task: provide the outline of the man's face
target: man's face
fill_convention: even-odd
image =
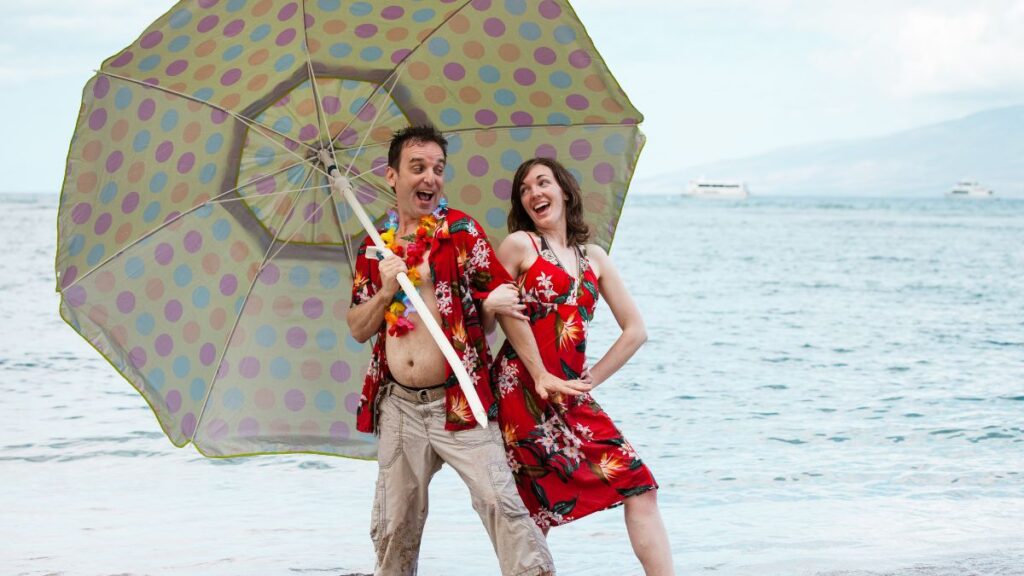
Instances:
[[[394,190],[397,197],[397,205],[400,218],[416,220],[433,212],[438,206],[443,193],[445,160],[444,153],[440,146],[433,142],[407,141],[401,150],[398,171],[388,166],[385,179]]]

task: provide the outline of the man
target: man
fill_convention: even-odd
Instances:
[[[449,366],[424,325],[420,315],[430,313],[442,327],[470,375],[483,406],[492,419],[497,413],[488,373],[490,357],[482,327],[485,298],[510,280],[476,220],[442,203],[447,140],[433,126],[416,126],[397,131],[391,140],[386,179],[397,197],[396,216],[382,236],[399,256],[389,255],[380,261],[366,256],[367,240],[358,252],[348,324],[353,337],[361,343],[377,334],[357,416],[358,430],[379,433],[378,476],[370,530],[377,556],[376,575],[415,575],[421,538],[428,507],[428,484],[444,462],[452,466],[469,487],[473,504],[489,534],[503,574],[538,575],[555,573],[544,535],[530,517],[517,492],[497,425],[480,428]],[[397,274],[408,271],[411,277],[419,276],[418,290],[428,309],[411,312],[403,302]],[[519,313],[488,307],[487,312],[514,315]]]

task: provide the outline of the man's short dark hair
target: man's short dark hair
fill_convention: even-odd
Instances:
[[[421,143],[428,143],[432,142],[438,144],[441,148],[446,160],[447,150],[448,141],[438,129],[431,124],[425,124],[406,127],[394,132],[390,144],[388,155],[388,165],[395,171],[399,170],[401,151],[408,142]]]

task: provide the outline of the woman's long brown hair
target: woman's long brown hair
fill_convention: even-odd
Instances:
[[[577,181],[562,164],[553,159],[537,157],[523,162],[516,171],[512,184],[511,207],[507,220],[509,234],[521,230],[537,233],[536,227],[523,205],[521,198],[521,187],[530,170],[537,165],[543,165],[550,169],[563,192],[566,200],[565,212],[567,244],[584,245],[589,241],[590,235],[589,227],[583,217],[582,194]]]

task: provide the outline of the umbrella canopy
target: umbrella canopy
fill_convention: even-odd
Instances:
[[[191,442],[208,457],[300,451],[372,458],[377,442],[355,430],[355,414],[371,346],[353,341],[346,329],[355,248],[366,234],[347,204],[332,196],[316,150],[333,146],[362,206],[378,223],[395,198],[383,179],[390,132],[411,123],[433,122],[450,137],[446,193],[453,205],[477,216],[495,244],[503,238],[513,169],[530,156],[562,159],[582,184],[585,214],[598,243],[609,249],[643,137],[636,126],[642,119],[611,75],[570,6],[563,0],[443,0],[412,2],[184,0],[147,28],[133,44],[106,61],[87,85],[69,153],[58,218],[57,281],[63,318],[98,350],[146,399],[169,438],[179,447]]]

